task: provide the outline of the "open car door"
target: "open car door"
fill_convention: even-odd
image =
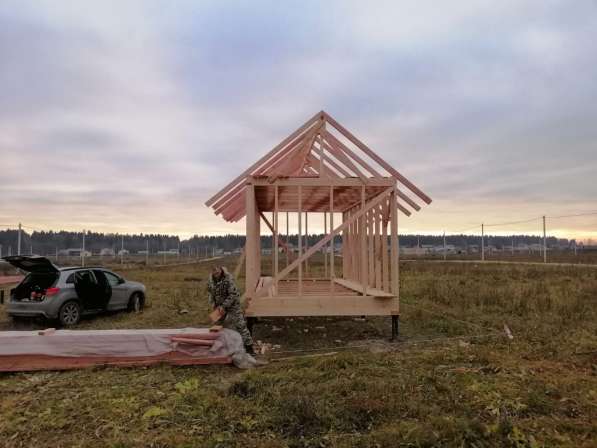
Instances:
[[[81,300],[83,307],[87,310],[105,310],[111,296],[111,288],[106,279],[105,276],[97,276],[90,270],[81,270],[76,272],[74,281],[77,294]]]

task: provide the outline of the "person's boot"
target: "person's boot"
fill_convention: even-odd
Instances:
[[[256,356],[256,354],[255,352],[252,344],[248,345],[245,345],[245,349],[246,353],[247,353],[252,356]]]

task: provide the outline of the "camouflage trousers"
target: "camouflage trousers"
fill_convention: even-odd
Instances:
[[[233,306],[226,312],[225,316],[220,319],[216,324],[222,325],[226,328],[232,329],[236,331],[241,335],[243,342],[245,346],[253,345],[253,340],[251,335],[247,327],[246,321],[240,307]]]

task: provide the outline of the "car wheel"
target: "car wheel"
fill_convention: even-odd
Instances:
[[[143,301],[141,295],[138,293],[134,293],[129,300],[128,309],[129,312],[138,313],[143,309]]]
[[[76,325],[80,320],[81,316],[81,312],[79,304],[75,301],[69,301],[62,305],[59,312],[59,321],[62,326],[69,326]]]

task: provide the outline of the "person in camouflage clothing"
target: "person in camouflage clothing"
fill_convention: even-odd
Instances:
[[[236,286],[232,275],[227,271],[225,267],[216,266],[212,270],[207,285],[209,306],[216,311],[217,308],[222,316],[216,323],[235,330],[241,335],[246,351],[250,354],[254,355],[252,336],[249,331],[241,308],[240,299],[240,294]]]

